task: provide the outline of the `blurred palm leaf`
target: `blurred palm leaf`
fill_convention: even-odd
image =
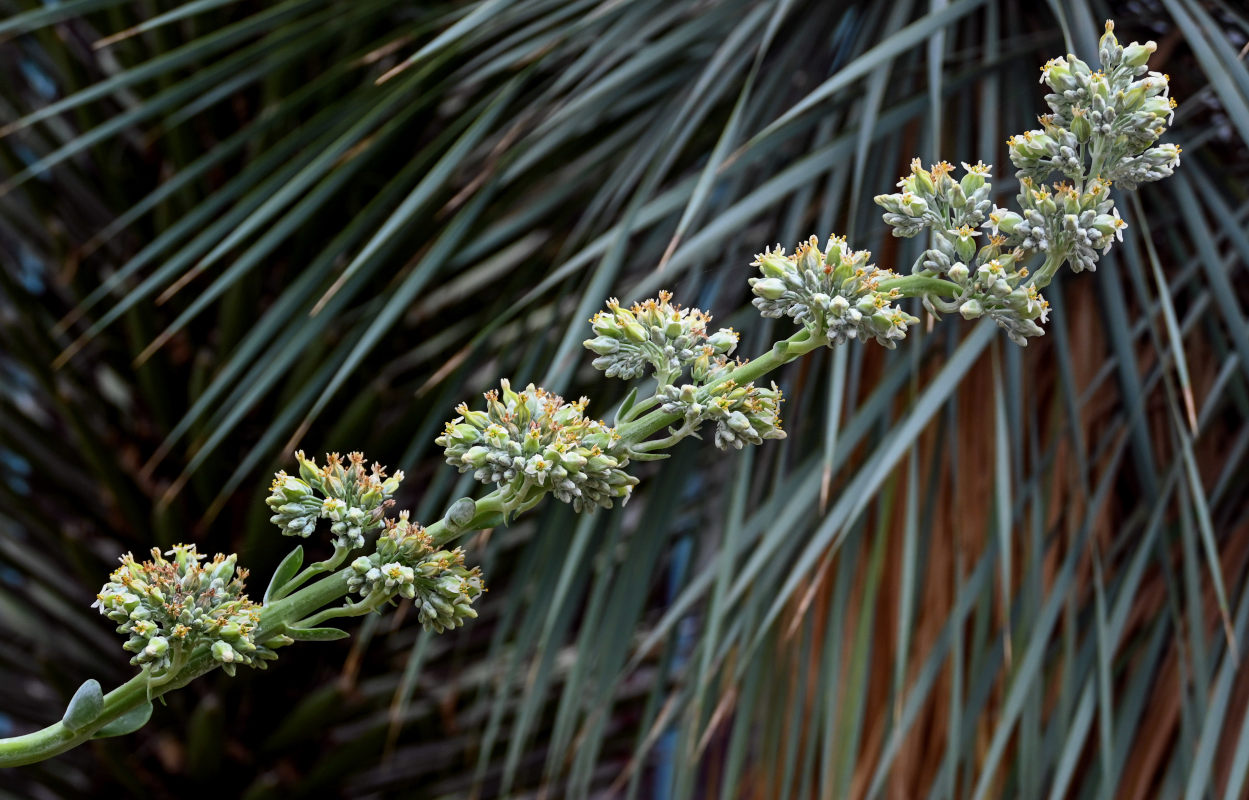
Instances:
[[[185,539],[233,551],[262,576],[283,554],[260,509],[265,477],[292,449],[361,449],[412,474],[409,502],[423,519],[472,488],[440,464],[431,439],[454,403],[506,376],[592,397],[604,416],[622,393],[599,383],[579,351],[586,317],[611,293],[632,300],[665,286],[743,331],[748,355],[780,333],[748,307],[744,265],[761,245],[837,230],[887,263],[908,264],[916,243],[889,239],[870,204],[912,157],[1005,161],[1001,142],[1040,111],[1036,67],[1065,48],[1091,57],[1101,18],[1116,17],[1122,38],[1154,39],[1182,103],[1175,134],[1187,153],[1181,172],[1129,204],[1131,235],[1097,273],[1055,285],[1050,336],[1023,352],[989,329],[947,321],[893,354],[855,346],[794,365],[784,374],[791,438],[730,460],[690,445],[650,471],[626,512],[578,520],[558,505],[472,542],[493,588],[481,620],[456,634],[430,639],[399,615],[364,622],[351,643],[302,647],[266,673],[206,680],[174,696],[148,729],[15,774],[4,786],[18,793],[176,795],[179,778],[207,779],[228,796],[468,796],[620,794],[637,797],[1243,797],[1249,772],[1249,684],[1234,648],[1249,637],[1245,459],[1249,444],[1249,320],[1240,272],[1248,262],[1249,77],[1242,60],[1249,14],[1217,0],[890,3],[507,0],[437,4],[329,0],[154,2],[79,0],[52,5],[4,3],[3,45],[0,342],[0,665],[0,728],[25,729],[51,721],[84,676],[121,680],[125,656],[87,605],[117,553]]]

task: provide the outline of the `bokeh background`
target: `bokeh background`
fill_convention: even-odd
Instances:
[[[1068,49],[1094,61],[1103,19],[1115,17],[1121,41],[1156,39],[1155,68],[1170,74],[1184,161],[1174,177],[1120,201],[1129,233],[1094,274],[1064,275],[1051,289],[1048,335],[1021,350],[990,326],[945,319],[892,352],[859,344],[815,354],[781,372],[790,438],[729,457],[696,440],[640,471],[643,482],[625,511],[579,518],[558,502],[465,543],[491,586],[475,622],[446,636],[425,636],[407,608],[354,625],[350,641],[295,646],[267,671],[210,676],[168,697],[145,730],[0,775],[0,797],[266,797],[1243,798],[1249,790],[1249,593],[1247,189],[1249,8],[1237,0],[839,0],[489,0],[421,3],[390,0],[71,0],[4,2],[0,42],[0,736],[49,724],[85,677],[113,686],[132,674],[119,640],[89,605],[120,553],[183,541],[241,555],[258,593],[291,542],[276,535],[262,502],[273,470],[292,466],[291,451],[361,450],[410,476],[398,499],[428,520],[473,486],[442,463],[433,439],[453,407],[506,377],[592,398],[591,411],[606,416],[625,388],[588,368],[586,318],[611,294],[631,302],[666,287],[741,331],[746,356],[789,333],[748,306],[748,262],[763,246],[838,231],[886,265],[909,265],[921,243],[890,238],[870,197],[891,188],[912,157],[997,163],[999,201],[1016,193],[1003,141],[1044,111],[1038,67]]]

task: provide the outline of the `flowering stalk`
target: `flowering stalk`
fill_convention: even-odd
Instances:
[[[323,466],[297,452],[298,476],[278,472],[266,501],[282,534],[306,539],[327,522],[333,551],[326,560],[303,567],[303,546],[297,546],[276,569],[260,604],[248,599],[236,557],[220,555],[205,563],[193,545],[180,545],[143,563],[126,554],[94,604],[118,626],[141,673],[105,696],[94,679],[79,688],[60,722],[31,734],[0,740],[0,768],[39,761],[95,738],[129,733],[147,723],[153,699],[219,667],[231,675],[239,664],[264,668],[280,648],[299,640],[333,640],[349,634],[324,622],[378,611],[385,605],[409,599],[426,629],[441,633],[477,616],[473,605],[484,590],[479,569],[464,565],[464,552],[446,547],[463,534],[503,524],[549,495],[583,513],[626,502],[639,480],[628,470],[632,462],[665,458],[663,450],[706,431],[723,450],[785,437],[780,418],[781,390],[759,379],[805,353],[859,339],[893,349],[920,320],[902,307],[905,298],[918,298],[933,317],[956,312],[968,320],[988,315],[1019,345],[1042,333],[1048,307],[1040,292],[1065,263],[1075,271],[1092,270],[1125,228],[1110,194],[1111,181],[1126,189],[1170,175],[1179,158],[1179,147],[1155,143],[1174,114],[1165,76],[1146,70],[1153,43],[1119,46],[1109,22],[1100,43],[1101,72],[1072,56],[1052,60],[1041,69],[1051,113],[1040,117],[1041,127],[1007,141],[1020,184],[1017,210],[994,206],[989,166],[964,164],[959,180],[945,161],[925,169],[916,159],[896,192],[875,197],[896,237],[929,234],[929,245],[905,275],[878,267],[839,237],[802,241],[791,255],[778,247],[756,256],[752,301],[764,317],[789,317],[799,329],[753,360],[732,359],[740,336],[730,328],[712,329],[709,313],[675,304],[668,292],[626,308],[613,298],[590,320],[594,335],[583,343],[607,378],[654,379],[645,397],[636,386],[615,413],[612,425],[586,416],[587,398],[571,402],[531,384],[517,392],[506,379],[475,408],[462,403],[438,440],[448,463],[493,489],[478,499],[461,498],[428,528],[391,511],[403,474],[365,463],[362,454],[328,455]]]

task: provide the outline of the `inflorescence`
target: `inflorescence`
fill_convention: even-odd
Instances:
[[[506,490],[509,508],[517,507],[548,491],[580,513],[598,507],[611,508],[616,498],[626,502],[637,480],[623,471],[629,459],[620,446],[618,431],[600,421],[585,417],[586,397],[572,403],[531,384],[517,394],[504,379],[500,390],[485,393],[486,410],[474,410],[462,403],[456,410],[461,415],[447,423],[445,431],[435,442],[445,448],[446,461],[463,472],[472,471],[477,480]]]
[[[438,633],[461,626],[466,619],[478,616],[471,605],[484,590],[479,567],[465,568],[463,549],[436,550],[432,540],[421,525],[409,522],[405,511],[397,523],[389,520],[373,554],[355,559],[351,564],[352,573],[348,579],[348,590],[367,596],[379,593],[412,599],[417,609],[419,622],[428,630]]]
[[[375,463],[366,471],[363,454],[356,452],[350,453],[346,467],[337,453],[326,455],[326,465],[322,468],[300,451],[295,454],[299,464],[299,479],[278,471],[271,487],[271,493],[266,502],[274,512],[270,520],[281,529],[284,535],[294,535],[306,538],[313,532],[319,519],[329,519],[336,547],[349,550],[363,547],[366,534],[381,529],[386,511],[394,504],[391,498],[404,477],[402,470],[388,478],[384,467]]]
[[[761,274],[749,280],[754,304],[765,318],[789,318],[802,329],[755,363],[732,357],[740,337],[730,328],[711,329],[709,313],[674,303],[668,291],[626,308],[613,298],[590,321],[594,336],[583,343],[607,377],[647,381],[647,396],[634,389],[614,414],[614,427],[586,416],[587,398],[571,402],[531,384],[517,393],[505,379],[478,410],[462,404],[437,440],[450,464],[497,489],[481,501],[461,498],[436,525],[438,536],[408,519],[408,511],[390,516],[403,472],[389,476],[379,463],[366,467],[363,454],[327,455],[324,467],[298,453],[298,477],[278,471],[266,502],[281,533],[307,539],[327,520],[334,555],[301,571],[303,547],[297,547],[276,571],[263,607],[248,600],[234,554],[204,561],[193,545],[178,545],[141,563],[126,554],[94,604],[115,623],[152,687],[170,682],[201,655],[232,673],[236,664],[260,665],[293,638],[335,638],[341,631],[313,627],[322,619],[368,613],[400,598],[412,600],[426,629],[441,632],[478,615],[472,606],[484,590],[479,569],[465,567],[463,550],[442,548],[454,536],[530,508],[548,493],[582,513],[626,502],[638,480],[626,470],[633,461],[650,460],[711,422],[716,446],[727,449],[784,437],[779,412],[783,397],[776,384],[755,385],[764,373],[817,347],[870,339],[892,350],[920,320],[902,307],[914,297],[935,317],[955,312],[968,319],[991,317],[1017,344],[1042,334],[1048,306],[1040,293],[1065,262],[1076,272],[1093,269],[1126,228],[1112,198],[1111,183],[1128,190],[1173,174],[1181,149],[1157,142],[1173,118],[1175,103],[1168,95],[1168,78],[1145,66],[1155,44],[1120,46],[1109,22],[1100,43],[1101,71],[1070,55],[1052,60],[1041,69],[1051,113],[1039,117],[1041,127],[1008,139],[1020,186],[1016,210],[995,205],[989,165],[963,163],[961,173],[944,161],[925,168],[916,158],[894,192],[875,197],[895,235],[910,238],[927,231],[930,240],[907,275],[876,267],[870,255],[833,236],[822,249],[814,235],[789,254],[779,247],[766,250],[752,262]],[[352,552],[366,548],[337,577],[335,602],[345,590],[362,598],[297,621],[284,618],[260,638],[262,612],[310,579],[343,567]],[[1044,259],[1034,272],[1025,264]]]
[[[246,569],[236,569],[236,556],[217,555],[205,565],[193,544],[177,545],[164,554],[154,547],[151,561],[137,562],[131,554],[125,554],[92,605],[118,624],[117,632],[129,635],[123,649],[135,653],[130,663],[143,666],[154,680],[173,676],[187,662],[197,645],[209,645],[212,657],[232,674],[235,663],[263,666],[263,660],[275,657],[272,651],[256,643],[251,636],[259,618],[259,607],[243,594]]]
[[[1076,272],[1095,269],[1099,257],[1122,239],[1125,226],[1109,192],[1112,182],[1126,190],[1169,176],[1179,162],[1180,148],[1172,144],[1154,144],[1173,118],[1175,103],[1168,95],[1168,76],[1147,70],[1146,59],[1157,47],[1151,42],[1120,47],[1109,21],[1100,43],[1101,70],[1095,72],[1073,55],[1052,60],[1042,68],[1042,81],[1053,91],[1045,96],[1052,113],[1040,117],[1041,127],[1010,138],[1007,145],[1020,183],[1018,211],[991,205],[988,166],[963,164],[964,174],[955,182],[952,166],[942,161],[925,170],[917,159],[898,185],[902,191],[875,197],[895,235],[908,238],[928,229],[933,243],[915,263],[912,274],[943,279],[951,285],[947,297],[937,292],[922,292],[924,304],[933,314],[958,312],[968,320],[988,315],[1019,345],[1042,333],[1048,305],[1039,293],[1066,262]],[[1038,254],[1046,258],[1038,272],[1030,274],[1023,264]],[[988,237],[976,228],[988,228]]]

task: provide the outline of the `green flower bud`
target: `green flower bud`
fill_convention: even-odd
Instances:
[[[320,487],[320,472],[317,468],[314,460],[305,458],[302,450],[295,453],[299,466],[300,477],[309,484],[313,486]]]
[[[730,329],[721,329],[707,338],[707,343],[718,352],[727,354],[732,352],[736,347],[739,338],[737,334]]]
[[[781,298],[787,290],[786,284],[781,280],[774,278],[754,279],[752,287],[754,293],[769,300],[776,300]]]
[[[1073,108],[1072,113],[1071,131],[1080,143],[1088,142],[1092,134],[1092,127],[1087,118],[1087,112],[1082,108]]]
[[[609,355],[616,352],[620,349],[620,344],[617,339],[609,336],[599,336],[592,339],[588,339],[583,342],[583,346],[588,349],[599,355]]]
[[[223,641],[217,641],[212,645],[211,652],[214,659],[224,663],[232,663],[235,659],[235,653],[233,648],[227,643]]]
[[[648,340],[646,329],[631,317],[622,321],[622,328],[625,335],[634,341],[639,342],[643,342]]]
[[[923,196],[931,196],[935,190],[935,185],[930,172],[922,167],[918,159],[914,159],[911,166],[913,176],[915,181],[915,192]]]
[[[767,278],[782,278],[792,270],[792,265],[790,261],[782,255],[775,253],[767,253],[757,257],[757,263],[762,274]]]
[[[463,456],[463,460],[474,467],[479,468],[485,464],[489,456],[490,452],[486,447],[480,446],[475,446],[468,449]]]
[[[469,444],[476,442],[480,437],[480,433],[478,429],[470,424],[466,423],[461,423],[454,426],[452,433],[452,438],[459,442]]]
[[[951,207],[958,209],[964,208],[967,203],[967,197],[963,189],[960,184],[954,184],[947,190],[946,194]]]
[[[1134,42],[1123,50],[1123,63],[1128,66],[1135,67],[1143,66],[1157,49],[1156,43],[1151,40],[1142,45]],[[1107,36],[1114,36],[1108,32]]]
[[[973,320],[978,318],[984,314],[983,308],[979,301],[973,298],[963,303],[959,308],[959,313],[967,320]]]

